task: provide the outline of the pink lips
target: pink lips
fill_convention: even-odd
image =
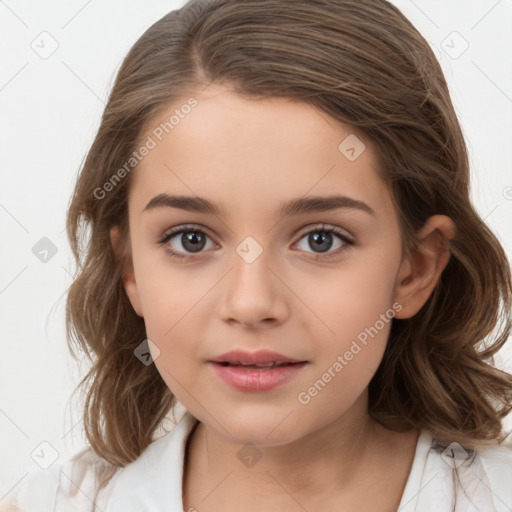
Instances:
[[[262,364],[272,362],[288,362],[286,363],[305,362],[300,360],[288,358],[288,357],[278,353],[266,350],[262,350],[255,352],[248,352],[240,350],[235,350],[221,355],[210,361],[215,362],[226,362],[236,364],[240,363],[249,365],[250,364]]]
[[[264,350],[251,353],[239,350],[235,350],[221,355],[207,362],[216,375],[229,384],[237,389],[245,391],[263,391],[271,389],[287,381],[303,368],[307,361],[293,359],[278,353]]]

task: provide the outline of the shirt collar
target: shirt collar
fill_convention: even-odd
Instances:
[[[191,431],[198,420],[187,411],[173,430],[150,444],[138,458],[123,468],[117,478],[107,506],[104,512],[135,512],[159,510],[166,510],[178,512],[183,510],[182,493],[183,470],[186,442]]]
[[[174,512],[179,512],[183,511],[182,490],[183,474],[185,455],[185,447],[189,435],[198,420],[187,411],[180,421],[172,431],[150,444],[144,452],[134,461],[122,469],[116,480],[108,505],[104,512],[139,512],[148,510],[168,510]],[[405,512],[414,510],[427,457],[432,441],[432,435],[427,430],[421,430],[417,443],[413,464],[401,499],[399,508],[400,512]]]

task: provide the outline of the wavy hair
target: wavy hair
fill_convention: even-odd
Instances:
[[[510,335],[512,286],[509,263],[502,247],[470,202],[467,148],[440,65],[426,40],[398,9],[384,0],[193,0],[154,23],[131,48],[117,74],[96,136],[84,161],[67,212],[67,233],[77,265],[76,276],[68,292],[66,314],[67,335],[72,355],[85,352],[90,360],[89,370],[77,387],[84,390],[84,427],[90,448],[109,463],[121,468],[138,457],[153,439],[156,430],[177,402],[154,365],[143,366],[133,351],[146,337],[144,320],[135,314],[122,285],[122,264],[130,256],[116,257],[109,237],[113,226],[127,239],[130,172],[100,198],[98,192],[128,162],[150,122],[179,98],[213,82],[229,84],[237,94],[248,97],[281,97],[306,102],[356,130],[372,145],[380,165],[379,172],[388,183],[399,219],[404,249],[411,252],[417,242],[415,234],[435,213],[449,216],[456,224],[456,235],[450,245],[451,258],[429,300],[412,319],[394,319],[383,359],[369,386],[369,414],[387,428],[402,432],[412,427],[429,429],[438,439],[450,439],[465,444],[477,441],[504,442],[502,419],[512,408],[512,376],[494,366],[494,356]]]

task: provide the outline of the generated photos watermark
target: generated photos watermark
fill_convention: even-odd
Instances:
[[[184,119],[189,115],[193,108],[197,106],[198,102],[195,98],[191,97],[170,116],[168,120],[160,123],[147,137],[141,146],[135,151],[131,155],[127,160],[101,187],[97,187],[93,193],[94,197],[99,200],[103,199],[107,193],[113,190],[158,144],[167,135]]]

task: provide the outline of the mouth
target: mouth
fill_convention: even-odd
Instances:
[[[269,369],[308,362],[306,361],[292,358],[270,350],[261,350],[254,352],[250,352],[240,349],[236,349],[229,352],[222,354],[211,360],[209,362],[226,366],[230,366],[247,369]]]
[[[282,385],[291,380],[302,372],[302,368],[309,362],[305,361],[272,361],[249,364],[234,360],[235,361],[208,361],[209,365],[216,377],[239,391],[257,393],[265,391],[269,391]]]
[[[213,363],[224,367],[229,367],[238,368],[246,370],[270,370],[276,368],[286,367],[299,365],[303,365],[307,361],[287,362],[273,361],[265,363],[248,364],[240,362],[217,361],[213,361]]]

